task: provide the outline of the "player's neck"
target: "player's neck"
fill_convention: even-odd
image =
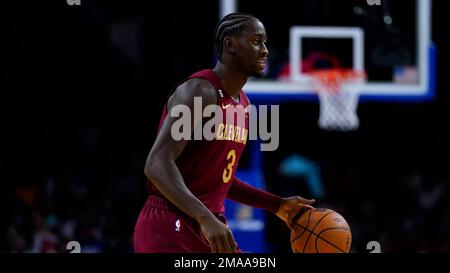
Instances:
[[[239,98],[240,92],[247,81],[247,77],[235,71],[239,71],[239,70],[225,65],[220,62],[218,62],[213,70],[221,81],[223,87],[228,94],[234,98]]]

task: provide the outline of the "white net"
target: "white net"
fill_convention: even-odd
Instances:
[[[365,79],[365,74],[361,72],[357,72],[349,70],[330,70],[326,71],[321,71],[313,74],[313,85],[318,95],[320,102],[320,114],[318,123],[319,127],[325,130],[342,131],[347,131],[356,130],[359,126],[359,121],[357,113],[360,91]]]

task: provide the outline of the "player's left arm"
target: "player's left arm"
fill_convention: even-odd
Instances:
[[[295,196],[283,198],[252,186],[242,181],[236,177],[234,177],[229,191],[227,197],[232,200],[241,203],[254,207],[261,208],[272,212],[285,222],[290,228],[292,225],[292,218],[303,210],[312,209],[311,205],[316,201],[313,199],[306,199],[299,196]]]

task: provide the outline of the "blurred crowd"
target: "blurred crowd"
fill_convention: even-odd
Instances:
[[[86,128],[79,134],[75,134],[68,143],[70,147],[59,153],[49,150],[50,154],[54,153],[61,158],[43,157],[40,162],[35,163],[40,168],[51,170],[46,177],[36,176],[27,181],[23,181],[24,177],[18,173],[16,184],[2,193],[2,212],[6,224],[2,228],[1,252],[66,252],[67,243],[71,241],[79,241],[82,252],[132,252],[132,234],[135,220],[146,194],[141,154],[132,151],[132,145],[121,143],[124,134],[115,139],[114,134],[110,129],[107,137],[100,129]],[[30,166],[30,171],[35,171],[36,167]],[[124,148],[131,151],[124,152]],[[61,153],[68,153],[64,157]],[[115,132],[121,134],[116,128]]]

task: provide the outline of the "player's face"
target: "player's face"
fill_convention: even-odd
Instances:
[[[239,39],[237,54],[239,66],[250,76],[254,76],[258,77],[262,76],[267,61],[267,57],[269,53],[265,44],[267,40],[267,38],[264,26],[260,21],[251,21],[247,23],[242,35]]]

